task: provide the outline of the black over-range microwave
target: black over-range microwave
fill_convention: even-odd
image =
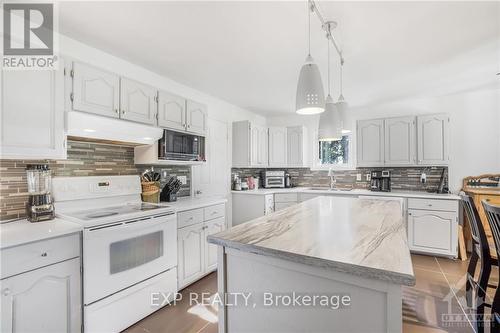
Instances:
[[[159,150],[158,155],[159,159],[169,160],[190,161],[205,161],[205,137],[183,132],[178,132],[171,130],[164,130],[163,137],[159,140],[158,145]]]

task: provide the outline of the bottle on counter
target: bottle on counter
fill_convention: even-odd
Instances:
[[[233,190],[237,191],[241,191],[242,190],[241,181],[240,177],[237,175],[234,176],[233,185]]]
[[[286,173],[285,176],[285,188],[290,188],[291,186],[291,177],[289,173]]]

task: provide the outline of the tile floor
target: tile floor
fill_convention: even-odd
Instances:
[[[468,262],[420,255],[412,255],[414,271],[417,282],[415,286],[403,288],[403,333],[474,332],[471,324],[465,316],[468,312],[465,300],[465,275]],[[170,332],[181,333],[187,332],[198,333],[208,333],[217,332],[217,324],[216,309],[203,306],[189,306],[189,293],[194,292],[201,298],[202,295],[213,295],[217,289],[216,273],[212,273],[181,291],[183,299],[175,305],[162,308],[123,332],[130,333],[166,333]],[[498,276],[498,271],[493,271],[491,281],[496,284],[495,280]],[[491,302],[494,290],[488,290],[489,302]],[[458,319],[458,321],[448,321],[447,318]],[[452,314],[456,316],[447,315]]]

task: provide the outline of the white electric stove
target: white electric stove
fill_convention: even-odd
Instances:
[[[119,332],[158,309],[151,306],[151,294],[157,292],[174,294],[177,290],[177,227],[175,210],[168,206],[141,202],[141,188],[139,176],[97,176],[93,177],[54,177],[52,186],[57,216],[80,224],[83,228],[82,252],[83,262],[84,332]]]

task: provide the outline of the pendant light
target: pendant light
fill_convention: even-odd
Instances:
[[[328,48],[327,46],[328,54],[327,60],[328,62],[328,95],[325,102],[325,112],[320,115],[318,134],[319,141],[331,141],[340,140],[342,137],[341,125],[339,115],[336,104],[330,94],[331,90],[330,81],[330,42],[328,38],[327,39]],[[326,22],[325,25],[329,32],[331,28],[336,26],[336,22]]]
[[[310,13],[312,9],[309,0],[308,2],[308,45],[309,51],[305,62],[300,71],[296,94],[296,113],[306,115],[316,114],[324,112],[325,108],[324,91],[321,77],[318,66],[315,63],[310,53],[310,42],[311,38],[310,33]]]
[[[338,100],[336,104],[338,112],[339,112],[340,124],[343,133],[349,133],[350,131],[346,126],[346,115],[348,108],[348,104],[345,99],[343,95],[342,89],[343,85],[343,70],[344,60],[342,56],[341,55],[340,68],[340,94]]]

